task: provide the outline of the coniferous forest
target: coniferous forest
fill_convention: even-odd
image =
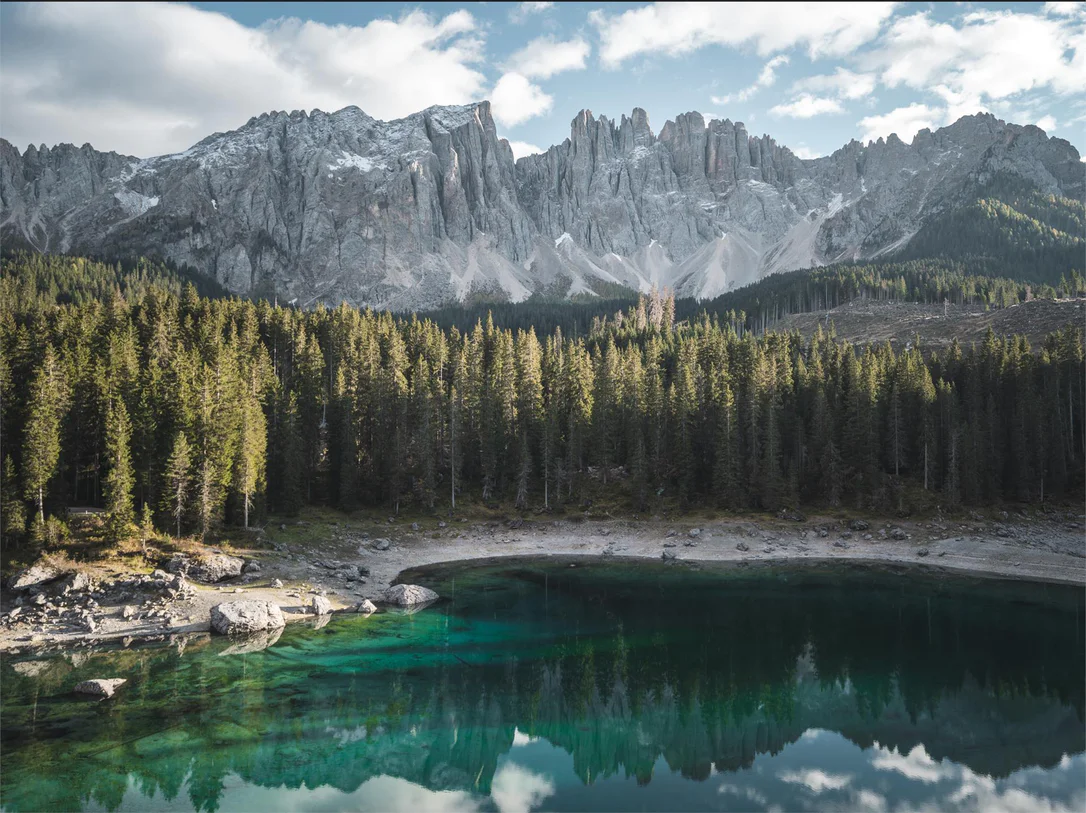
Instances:
[[[72,258],[28,258],[6,260],[0,291],[0,388],[2,398],[3,534],[7,540],[44,540],[63,532],[59,520],[67,506],[98,506],[117,535],[138,521],[173,534],[206,533],[224,524],[247,525],[269,514],[293,514],[305,505],[446,511],[459,502],[499,504],[522,511],[582,507],[590,496],[609,494],[637,512],[668,506],[768,511],[803,506],[893,510],[1078,500],[1084,484],[1086,396],[1082,331],[1067,327],[1031,349],[1023,338],[988,335],[981,346],[930,352],[923,347],[849,346],[820,331],[808,344],[798,334],[753,332],[709,313],[677,321],[673,299],[649,295],[579,336],[496,327],[488,317],[461,328],[341,306],[304,311],[263,302],[201,297],[192,285],[135,284],[105,297],[56,304],[50,292],[30,295],[22,262],[73,263]]]

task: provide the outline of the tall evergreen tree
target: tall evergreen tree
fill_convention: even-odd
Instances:
[[[163,476],[164,488],[162,509],[174,519],[176,537],[180,538],[182,521],[186,511],[190,494],[192,461],[189,443],[184,432],[180,431],[176,434]]]
[[[23,448],[24,486],[27,498],[35,502],[37,510],[37,521],[44,526],[45,520],[45,501],[48,485],[55,473],[60,453],[60,421],[63,404],[63,385],[59,364],[52,346],[47,344],[43,359],[36,372],[31,386]]]
[[[104,494],[107,514],[112,532],[115,536],[122,536],[130,527],[134,518],[132,496],[134,481],[130,452],[131,429],[128,413],[123,400],[118,395],[110,408],[106,420],[106,447],[107,469],[104,481]]]

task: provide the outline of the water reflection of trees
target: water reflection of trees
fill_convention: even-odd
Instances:
[[[835,729],[865,748],[875,741],[905,752],[921,742],[934,759],[949,758],[983,774],[1004,775],[1024,765],[1054,766],[1063,754],[1083,751],[1083,660],[1075,613],[1025,604],[1006,610],[982,597],[933,597],[903,591],[791,590],[775,594],[694,585],[664,605],[649,592],[611,586],[582,596],[583,583],[554,585],[550,615],[527,622],[524,640],[506,642],[511,656],[502,660],[445,632],[438,622],[394,645],[360,654],[351,623],[325,627],[318,639],[292,630],[271,650],[220,657],[226,643],[204,641],[180,654],[173,648],[101,653],[79,666],[57,659],[33,679],[4,666],[2,803],[9,811],[78,809],[91,800],[111,810],[119,806],[131,778],[140,794],[174,799],[183,792],[197,809],[216,811],[229,773],[265,787],[312,788],[328,785],[350,793],[371,777],[387,773],[432,788],[489,791],[500,757],[511,748],[516,728],[570,752],[576,774],[587,784],[609,775],[631,776],[644,785],[661,755],[672,769],[693,780],[751,765],[757,754],[778,752],[809,728]],[[65,692],[75,681],[107,671],[133,676],[116,703],[73,703]],[[585,635],[555,638],[553,630],[588,608],[604,620]],[[530,609],[531,594],[502,609],[515,617]]]

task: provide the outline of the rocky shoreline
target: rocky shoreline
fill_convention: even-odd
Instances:
[[[587,556],[699,562],[856,563],[923,566],[926,570],[983,577],[1086,586],[1086,539],[1080,514],[998,516],[993,520],[975,514],[969,520],[884,521],[811,518],[785,511],[775,521],[715,520],[696,525],[692,520],[509,520],[505,522],[371,522],[374,532],[360,530],[365,523],[330,523],[321,541],[303,546],[277,541],[274,529],[267,535],[273,549],[241,551],[241,557],[210,549],[200,555],[164,557],[151,573],[125,572],[109,565],[65,573],[44,561],[15,575],[0,594],[0,651],[93,646],[106,642],[163,639],[211,631],[213,608],[228,603],[267,604],[268,614],[287,622],[327,619],[329,612],[372,612],[380,604],[409,604],[433,599],[410,589],[388,591],[404,570],[441,563],[509,556]]]

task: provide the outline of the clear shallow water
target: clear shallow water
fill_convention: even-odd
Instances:
[[[0,671],[0,803],[4,810],[328,810],[421,811],[864,809],[1083,809],[1085,803],[1083,593],[1074,588],[809,570],[692,570],[684,565],[503,561],[415,572],[410,579],[436,588],[450,599],[416,614],[337,618],[320,629],[293,625],[267,648],[256,652],[222,639],[191,639],[185,644],[5,660]],[[105,703],[76,699],[70,687],[89,677],[126,677],[130,682]]]

